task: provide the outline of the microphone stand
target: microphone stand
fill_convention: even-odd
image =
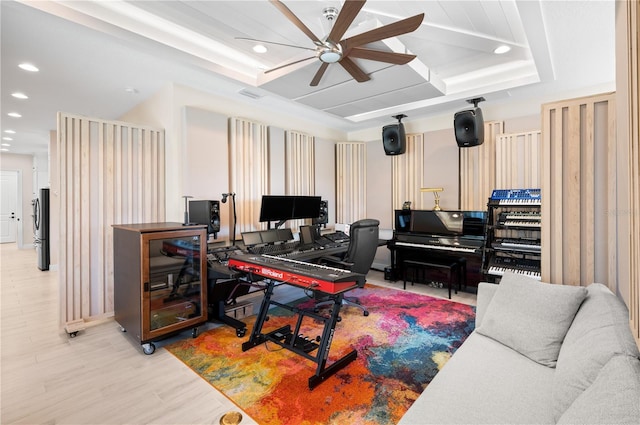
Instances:
[[[233,217],[232,238],[232,245],[235,246],[236,242],[236,223],[237,219],[236,212],[236,205],[235,198],[236,194],[234,193],[223,193],[221,202],[226,203],[228,197],[231,197],[231,201],[233,213]]]

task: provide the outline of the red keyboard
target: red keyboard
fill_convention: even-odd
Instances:
[[[229,267],[243,272],[255,274],[260,276],[307,289],[319,291],[330,294],[335,294],[343,292],[364,284],[365,276],[360,274],[341,269],[310,263],[267,255],[237,254],[229,258]]]

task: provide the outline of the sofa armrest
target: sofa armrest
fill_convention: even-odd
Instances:
[[[478,328],[482,320],[483,316],[495,293],[499,285],[495,284],[486,282],[480,282],[478,286],[477,296],[476,317],[475,327]]]

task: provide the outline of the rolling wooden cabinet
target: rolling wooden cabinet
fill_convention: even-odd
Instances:
[[[206,274],[207,234],[206,226],[184,226],[179,223],[147,223],[143,224],[114,225],[114,308],[115,320],[121,325],[121,330],[136,342],[141,344],[145,354],[151,354],[156,350],[153,342],[189,328],[193,329],[193,337],[197,336],[197,327],[207,321],[207,278]]]

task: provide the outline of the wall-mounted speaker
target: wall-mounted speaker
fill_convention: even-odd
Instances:
[[[382,136],[384,149],[386,155],[397,155],[405,153],[406,149],[406,137],[403,123],[401,123],[384,126],[382,130]]]
[[[313,218],[312,220],[312,224],[317,224],[324,225],[328,224],[328,201],[324,200],[321,200],[320,207],[320,214],[317,218]]]
[[[472,109],[457,112],[454,116],[454,127],[456,142],[460,148],[481,145],[484,140],[484,123],[481,109],[477,107]]]
[[[202,224],[208,225],[207,234],[213,234],[215,238],[220,229],[220,203],[216,200],[196,200],[194,201],[189,201],[189,215],[191,223]]]

